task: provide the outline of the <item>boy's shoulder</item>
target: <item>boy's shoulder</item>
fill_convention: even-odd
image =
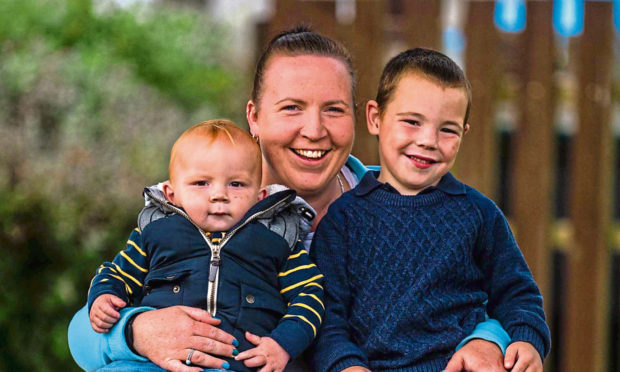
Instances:
[[[492,214],[494,215],[498,213],[503,214],[495,202],[490,198],[475,188],[462,182],[454,177],[451,173],[449,173],[443,177],[450,176],[463,187],[465,197],[473,204],[474,204],[483,216],[487,215]]]

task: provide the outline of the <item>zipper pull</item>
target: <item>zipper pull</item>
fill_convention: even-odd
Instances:
[[[222,260],[218,257],[213,257],[210,263],[209,274],[209,280],[210,282],[214,282],[218,272],[221,261]]]

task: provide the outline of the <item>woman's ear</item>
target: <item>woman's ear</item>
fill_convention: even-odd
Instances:
[[[251,100],[249,100],[246,106],[246,118],[250,129],[250,133],[257,138],[259,137],[259,127],[257,123],[258,109],[255,103]]]
[[[464,127],[463,134],[464,135],[469,132],[470,128],[470,127],[469,123],[465,123]]]
[[[175,204],[174,196],[175,196],[173,188],[171,183],[169,180],[163,183],[163,191],[165,196],[167,200],[173,204]]]
[[[368,130],[370,134],[375,135],[379,135],[380,122],[381,118],[380,115],[380,111],[377,102],[373,100],[369,100],[366,106],[366,117]]]

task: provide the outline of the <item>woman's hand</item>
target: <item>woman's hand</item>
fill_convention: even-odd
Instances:
[[[185,366],[185,361],[191,349],[196,349],[191,358],[191,364],[211,368],[221,368],[228,363],[211,355],[228,356],[232,357],[234,348],[233,343],[234,337],[216,327],[221,321],[211,317],[209,313],[200,309],[183,306],[175,306],[162,309],[149,311],[139,314],[133,322],[134,347],[136,351],[164,369],[182,372],[199,371],[203,368]]]
[[[458,372],[465,371],[488,372],[507,372],[503,365],[504,357],[499,346],[492,342],[479,339],[474,339],[466,344],[454,354],[443,372]]]

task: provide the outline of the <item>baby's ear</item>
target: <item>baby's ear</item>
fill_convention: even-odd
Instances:
[[[175,196],[173,187],[169,180],[163,183],[163,192],[167,200],[173,204],[175,204],[174,197]]]
[[[259,191],[258,196],[258,201],[263,200],[268,194],[267,195],[267,190],[265,188],[261,188]]]

